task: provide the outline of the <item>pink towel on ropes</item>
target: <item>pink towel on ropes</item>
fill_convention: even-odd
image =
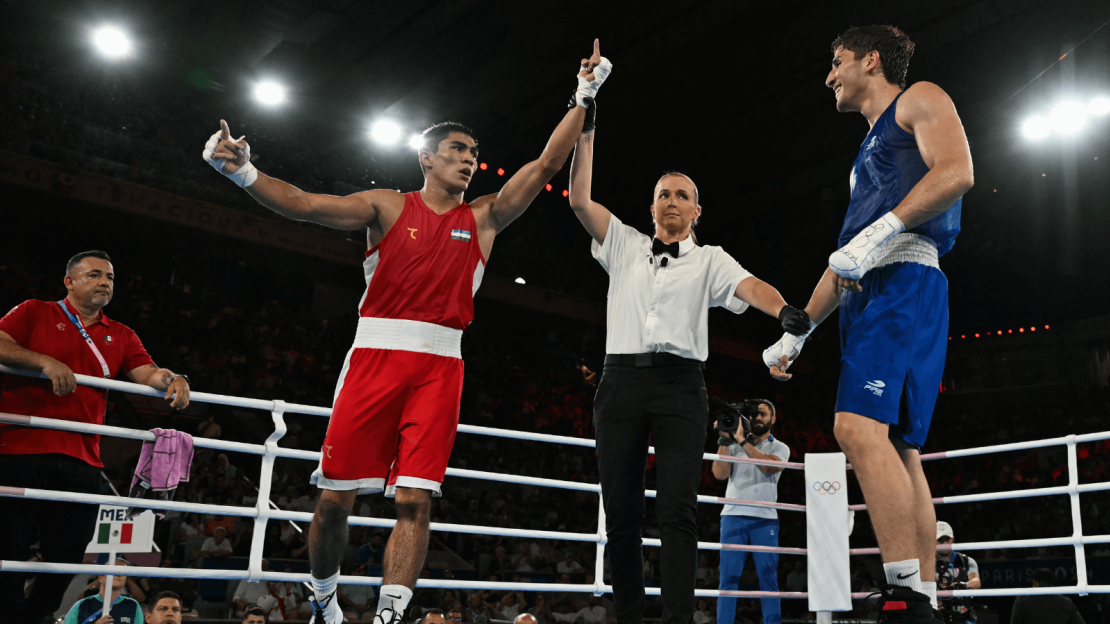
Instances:
[[[131,494],[134,498],[136,486],[141,484],[144,489],[149,489],[156,493],[163,493],[172,500],[172,494],[180,482],[189,480],[191,463],[193,459],[193,440],[191,435],[176,430],[155,428],[150,431],[156,436],[155,442],[144,441],[136,471],[131,486]]]

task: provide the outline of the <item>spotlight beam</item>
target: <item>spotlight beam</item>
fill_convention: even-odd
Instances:
[[[394,144],[400,139],[402,132],[402,128],[394,122],[387,120],[379,120],[373,124],[370,131],[370,135],[373,140],[379,144],[388,145]]]
[[[107,25],[94,30],[92,38],[94,44],[103,55],[109,58],[120,58],[126,56],[131,49],[131,42],[125,33],[120,28],[113,26]]]

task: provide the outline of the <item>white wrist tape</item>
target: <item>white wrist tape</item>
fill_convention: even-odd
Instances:
[[[575,99],[578,106],[586,107],[585,98],[595,98],[598,90],[610,73],[612,68],[612,64],[607,58],[602,57],[599,65],[595,67],[593,71],[594,77],[592,81],[582,76],[576,76],[578,81],[578,88],[575,94]]]
[[[830,268],[841,278],[860,280],[868,270],[873,267],[878,257],[876,250],[890,238],[905,231],[904,223],[892,212],[888,212],[863,230],[845,245],[832,254],[829,259]]]
[[[773,366],[781,366],[781,359],[784,355],[789,359],[785,368],[788,368],[799,355],[806,339],[816,326],[811,320],[811,329],[803,336],[795,336],[785,332],[780,340],[763,352],[763,361],[769,368]]]
[[[246,188],[253,184],[257,178],[258,171],[250,161],[250,150],[249,145],[243,150],[247,159],[246,163],[233,173],[224,172],[227,161],[222,159],[214,159],[213,155],[221,139],[221,132],[217,131],[209,139],[202,154],[203,158],[214,168],[242,188]]]

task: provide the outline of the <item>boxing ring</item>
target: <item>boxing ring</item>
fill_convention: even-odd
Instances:
[[[260,580],[308,582],[311,575],[261,570],[262,548],[269,520],[311,522],[312,514],[270,508],[273,462],[280,457],[318,462],[322,453],[279,447],[278,443],[287,432],[284,416],[291,413],[329,418],[331,409],[290,403],[192,392],[189,401],[270,412],[275,427],[263,445],[194,437],[194,447],[262,456],[257,501],[253,507],[153,500],[0,486],[0,496],[253,518],[254,525],[247,570],[233,570],[128,566],[127,576],[172,577],[181,579]],[[1110,490],[1110,481],[1079,485],[1077,445],[1110,439],[1110,431],[921,455],[924,462],[1064,445],[1067,451],[1068,485],[1060,486],[933,498],[934,504],[954,504],[1045,496],[1069,496],[1073,531],[1070,537],[958,543],[958,551],[1072,546],[1075,558],[1078,584],[1071,586],[938,591],[938,597],[1016,596],[1021,595],[1110,593],[1110,585],[1088,585],[1084,546],[1110,543],[1110,534],[1084,535],[1080,511],[1080,494]],[[597,533],[573,533],[478,526],[432,522],[430,531],[540,539],[567,540],[597,544],[592,584],[525,583],[420,578],[416,587],[521,591],[583,592],[598,595],[611,592],[611,587],[604,584],[605,518],[599,495]],[[152,441],[155,435],[147,431],[12,414],[0,413],[0,423]],[[448,468],[446,476],[600,493],[600,485],[594,484],[454,468]],[[459,424],[458,432],[502,438],[594,448],[594,440]],[[112,573],[113,566],[0,560],[0,572],[94,574]],[[165,392],[132,383],[75,375],[81,385],[161,398]],[[728,591],[704,588],[695,592],[699,597],[717,597],[805,599],[810,595],[805,592]],[[807,548],[753,546],[698,542],[698,550],[731,550],[806,555]],[[699,494],[699,504],[742,504],[805,513],[806,505],[747,501]],[[789,470],[805,469],[803,463],[766,461],[706,453],[703,460],[781,466]],[[350,516],[350,525],[392,528],[394,520]],[[339,584],[381,585],[381,577],[341,576]],[[879,548],[849,549],[850,555],[878,555]],[[35,377],[40,375],[0,365],[0,372]],[[852,600],[876,596],[871,592],[851,593]],[[658,539],[643,538],[643,546],[661,546]],[[851,511],[866,511],[866,505],[848,505]],[[661,589],[647,587],[647,595],[659,595]]]

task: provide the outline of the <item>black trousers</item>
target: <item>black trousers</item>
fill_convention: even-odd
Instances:
[[[606,551],[610,561],[617,621],[621,624],[641,624],[645,603],[642,542],[645,507],[645,474],[649,439],[655,444],[657,489],[656,510],[662,542],[660,561],[663,624],[688,624],[693,615],[697,548],[697,495],[708,421],[708,402],[702,369],[695,365],[640,367],[605,366],[595,399],[594,417],[599,471],[608,539]]]
[[[81,563],[86,548],[92,537],[98,509],[98,505],[5,497],[0,497],[0,560],[27,561],[31,557],[30,546],[38,540],[44,561],[54,563]],[[39,455],[0,455],[0,485],[13,487],[58,490],[97,494],[101,492],[100,470],[78,459],[63,454],[43,454]],[[24,599],[25,574],[0,571],[0,604],[5,605],[4,622],[39,624],[44,617],[56,611],[73,576],[69,574],[37,574],[31,595]]]

